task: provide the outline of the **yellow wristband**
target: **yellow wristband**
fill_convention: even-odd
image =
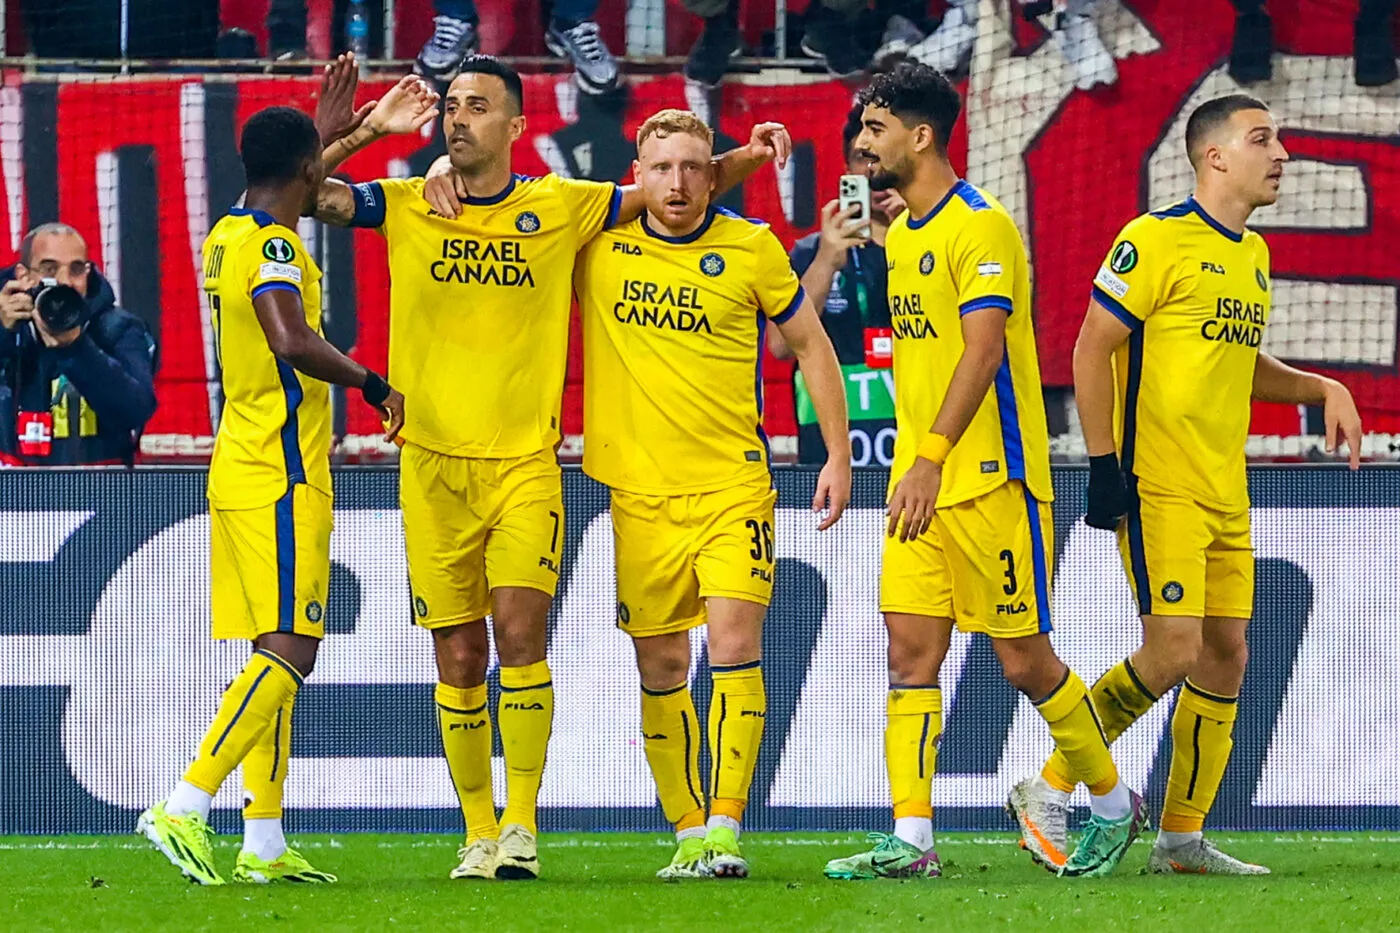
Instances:
[[[917,450],[917,456],[927,459],[938,465],[944,464],[953,446],[951,440],[940,434],[930,433],[925,436]]]

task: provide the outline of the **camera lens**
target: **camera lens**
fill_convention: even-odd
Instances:
[[[35,308],[48,331],[55,334],[69,331],[83,324],[87,318],[88,310],[87,303],[82,294],[70,286],[59,284],[54,284],[42,288],[34,297]]]

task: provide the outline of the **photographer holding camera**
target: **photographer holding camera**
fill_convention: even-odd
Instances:
[[[141,319],[117,306],[112,288],[88,260],[86,243],[78,231],[62,223],[47,223],[29,232],[22,241],[19,264],[0,271],[0,463],[33,466],[132,463],[140,433],[156,408],[154,385],[156,344]]]

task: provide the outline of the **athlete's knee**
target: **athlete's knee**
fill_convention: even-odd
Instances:
[[[670,689],[688,681],[690,658],[689,632],[681,632],[633,639],[640,678],[644,689],[656,691]]]
[[[1232,670],[1243,673],[1248,662],[1249,650],[1244,628],[1233,628],[1227,629],[1220,627],[1203,640],[1200,658],[1200,663],[1208,663],[1214,668]]]
[[[485,681],[489,650],[484,622],[477,621],[433,631],[435,656],[440,681],[454,687],[474,687]]]
[[[1160,695],[1181,682],[1195,666],[1202,655],[1203,645],[1201,621],[1194,619],[1172,619],[1156,622],[1144,622],[1144,645],[1134,657],[1134,667],[1150,688]]]
[[[492,621],[497,650],[502,666],[511,667],[527,666],[545,660],[547,639],[547,619],[552,596],[545,592],[525,587],[501,587],[492,593],[493,604]]]
[[[888,662],[889,683],[901,685],[926,685],[937,684],[940,670],[948,649],[948,643],[938,632],[925,627],[904,625],[887,618],[887,628],[889,633]]]
[[[256,648],[272,653],[295,669],[303,679],[309,677],[313,672],[321,640],[310,636],[287,633],[269,633],[259,637],[254,643]]]
[[[1042,699],[1055,691],[1065,677],[1066,667],[1054,653],[1047,636],[1038,635],[1025,638],[999,638],[993,640],[994,649],[998,657],[1005,679],[1014,689],[1035,701]]]

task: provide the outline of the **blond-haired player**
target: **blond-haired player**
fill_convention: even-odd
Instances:
[[[642,722],[646,753],[667,819],[674,823],[679,847],[660,877],[745,877],[749,871],[737,839],[762,736],[766,707],[761,651],[763,618],[774,587],[775,500],[758,370],[766,326],[776,326],[798,358],[812,395],[829,457],[817,481],[812,508],[828,511],[818,527],[835,524],[850,498],[850,455],[842,377],[833,348],[770,227],[713,206],[712,130],[691,112],[667,109],[652,116],[638,130],[634,177],[646,200],[644,213],[595,237],[582,250],[575,277],[585,337],[585,472],[610,487],[617,574],[618,627],[632,637],[641,679]],[[707,624],[713,692],[707,719],[712,766],[709,778],[709,817],[697,764],[703,742],[689,688],[691,628]]]

